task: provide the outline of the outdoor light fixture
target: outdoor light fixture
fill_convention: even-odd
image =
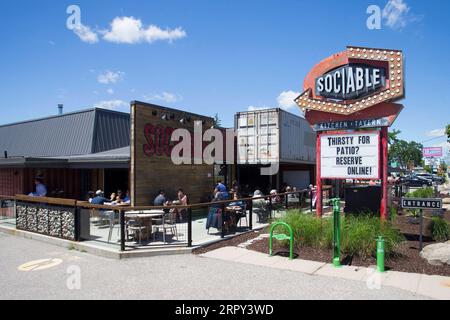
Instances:
[[[186,119],[185,118],[181,118],[180,121],[181,124],[185,124],[186,123]]]
[[[169,118],[167,114],[163,114],[161,118],[162,120],[167,121],[168,119]]]

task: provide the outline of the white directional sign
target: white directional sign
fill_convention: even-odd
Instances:
[[[333,179],[379,179],[380,139],[378,131],[362,133],[330,135],[321,135],[321,177]]]

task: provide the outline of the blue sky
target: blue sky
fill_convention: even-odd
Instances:
[[[393,127],[402,130],[402,138],[422,142],[439,136],[445,125],[450,122],[450,64],[447,59],[450,46],[450,1],[375,0],[331,1],[218,1],[204,0],[188,1],[100,0],[78,1],[48,0],[0,1],[0,34],[3,44],[0,54],[0,106],[3,110],[0,124],[56,114],[58,103],[64,103],[66,112],[97,106],[126,110],[130,100],[141,100],[212,116],[217,112],[226,126],[233,126],[233,113],[253,107],[282,107],[299,114],[297,108],[292,106],[292,95],[302,91],[303,78],[316,63],[334,53],[344,50],[347,45],[402,49],[406,58],[406,81],[407,97],[402,103],[406,106]],[[369,30],[366,25],[368,5],[378,5],[385,13],[380,30]],[[81,27],[70,31],[66,26],[68,5],[78,5],[81,10]],[[431,146],[445,145],[445,138],[441,137],[424,143]]]

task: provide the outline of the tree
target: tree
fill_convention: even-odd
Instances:
[[[446,133],[448,138],[448,142],[450,142],[450,125],[449,123],[446,127]]]
[[[420,165],[422,162],[423,153],[422,152],[423,148],[422,144],[418,143],[414,141],[408,142],[404,140],[399,140],[393,142],[389,150],[389,162],[395,161],[399,163],[401,168],[407,168],[408,163],[412,162],[416,166]]]
[[[398,135],[402,133],[400,132],[402,131],[394,129],[393,131],[388,133],[388,144],[391,145],[396,142],[399,141]]]
[[[221,119],[220,121],[219,116],[217,112],[214,117],[214,119],[213,124],[215,128],[217,128],[221,127]]]

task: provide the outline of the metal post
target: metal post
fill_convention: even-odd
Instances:
[[[273,207],[272,200],[272,196],[269,196],[269,203],[270,217],[272,220],[273,214],[272,216],[273,212]]]
[[[423,211],[424,210],[420,209],[420,234],[419,238],[420,237],[419,241],[420,241],[419,247],[419,251],[421,252],[423,248]]]
[[[322,202],[323,195],[322,191],[321,170],[321,138],[320,134],[317,135],[316,144],[316,214],[318,217],[322,217],[323,201]]]
[[[311,188],[309,192],[310,200],[310,211],[312,214],[313,208],[313,192]]]
[[[224,219],[225,215],[225,204],[222,204],[221,217],[222,222],[221,233],[221,238],[223,239],[225,236],[225,223]]]
[[[249,200],[249,229],[252,230],[253,228],[253,205],[252,200]]]
[[[79,207],[75,207],[74,217],[75,219],[75,228],[74,233],[75,237],[75,241],[80,241],[80,237],[81,221],[81,210]]]
[[[189,207],[188,210],[188,247],[192,247],[192,208]]]
[[[387,220],[388,216],[388,195],[387,191],[388,183],[387,179],[388,173],[387,174],[388,168],[388,127],[381,127],[381,148],[382,154],[381,152],[382,158],[381,164],[382,184],[382,197],[380,207],[380,211],[381,219]]]
[[[122,210],[121,209],[119,213],[120,219],[120,232],[121,236],[120,241],[120,249],[121,251],[125,251],[125,212]]]
[[[377,240],[377,271],[382,273],[383,272],[385,271],[385,242],[381,235]]]
[[[287,211],[288,209],[288,196],[290,195],[286,194],[285,195],[285,205]]]
[[[340,259],[340,199],[338,198],[334,198],[336,199],[332,199],[333,205],[333,216],[334,230],[333,234],[334,238],[333,243],[333,264],[336,268],[341,266]]]

